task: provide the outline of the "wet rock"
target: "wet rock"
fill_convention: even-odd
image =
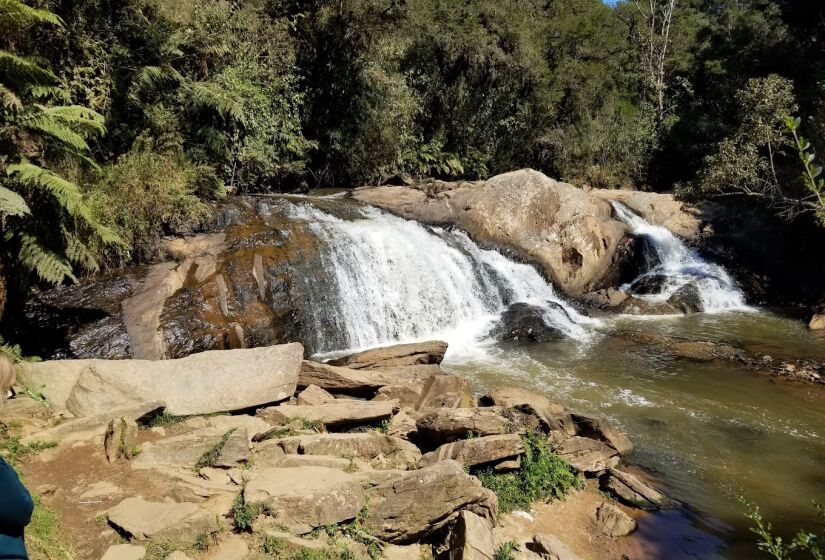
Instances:
[[[609,309],[619,314],[632,315],[675,315],[681,312],[671,304],[665,301],[655,301],[633,297],[629,297],[619,305]]]
[[[545,560],[580,560],[580,557],[570,550],[571,549],[555,535],[544,533],[534,535],[531,549],[538,554]]]
[[[160,467],[180,467],[192,469],[208,453],[214,452],[214,455],[206,466],[230,468],[246,462],[249,458],[248,437],[244,429],[235,429],[225,430],[219,427],[209,427],[178,436],[166,438],[158,441],[144,444],[139,455],[132,463],[134,469],[150,469]]]
[[[515,303],[510,306],[501,317],[497,325],[490,330],[488,336],[500,341],[549,342],[567,338],[561,330],[549,323],[545,317],[545,311],[539,307],[524,303]],[[557,308],[566,314],[563,308],[556,304]]]
[[[558,454],[580,472],[589,473],[599,473],[618,465],[620,458],[617,451],[603,442],[579,436],[574,436],[564,441],[556,450]]]
[[[246,503],[263,503],[272,513],[277,520],[299,534],[306,533],[317,527],[345,522],[354,519],[366,504],[364,491],[358,481],[350,475],[340,470],[321,467],[306,466],[297,468],[278,468],[253,471],[244,491],[244,499]]]
[[[440,443],[444,443],[467,438],[469,436],[478,436],[499,435],[508,433],[509,421],[501,413],[501,409],[497,407],[473,408],[439,409],[428,412],[419,417],[416,423],[418,433],[429,441]]]
[[[595,512],[595,519],[598,527],[604,534],[610,537],[615,538],[628,535],[636,529],[636,521],[629,516],[616,506],[606,503],[602,503],[597,508]]]
[[[332,402],[336,399],[329,392],[315,385],[309,385],[297,395],[296,399],[298,405],[318,405]]]
[[[402,469],[415,468],[421,456],[420,452],[416,446],[405,440],[371,431],[362,433],[342,433],[305,435],[288,437],[278,440],[278,445],[288,454],[321,455],[348,458],[358,458],[369,463],[376,469]]]
[[[691,282],[681,287],[677,290],[668,298],[667,302],[683,313],[687,314],[692,313],[698,313],[704,311],[704,306],[699,288],[696,284]]]
[[[630,293],[636,295],[647,295],[658,294],[662,292],[668,280],[667,276],[663,274],[646,274],[632,282],[629,288]]]
[[[146,548],[142,546],[130,544],[121,544],[111,546],[108,548],[100,560],[143,560],[146,556]]]
[[[461,510],[471,511],[494,524],[497,516],[497,501],[494,494],[481,486],[479,480],[466,474],[461,465],[454,461],[443,461],[419,470],[397,474],[367,490],[369,507],[363,525],[374,536],[393,544],[406,544],[418,541],[453,522]]]
[[[447,343],[440,341],[429,341],[419,343],[403,344],[373,349],[332,360],[326,363],[335,366],[343,366],[353,369],[377,369],[421,365],[436,365],[441,363],[447,350]]]
[[[679,237],[686,239],[695,239],[701,231],[702,223],[697,211],[670,194],[614,189],[593,189],[589,193],[594,196],[608,200],[616,200],[621,202],[643,217],[646,221],[666,228]]]
[[[597,416],[581,413],[572,413],[571,416],[573,421],[576,425],[578,435],[594,439],[599,439],[605,442],[612,447],[622,455],[629,453],[633,450],[633,444],[625,434],[620,431],[603,415]]]
[[[111,463],[119,459],[130,459],[136,446],[137,426],[133,419],[121,416],[110,420],[104,434],[104,453],[108,462]]]
[[[612,493],[627,505],[644,510],[656,510],[661,509],[669,505],[670,501],[664,494],[632,474],[614,467],[601,479],[601,488]]]
[[[339,399],[324,404],[312,405],[283,405],[261,409],[256,413],[262,418],[274,424],[282,424],[294,419],[301,419],[319,422],[326,426],[337,426],[370,423],[390,418],[398,408],[398,401],[361,401],[349,399]]]
[[[475,405],[475,400],[470,390],[468,381],[462,377],[451,375],[436,375],[429,378],[424,385],[421,399],[416,407],[417,410],[423,411],[433,408],[458,408],[471,407]]]
[[[420,464],[426,466],[443,460],[455,460],[467,467],[471,467],[517,456],[524,452],[524,447],[521,437],[515,433],[507,435],[496,435],[462,440],[442,445],[434,451],[424,454],[421,458]]]
[[[808,328],[811,330],[825,330],[825,312],[817,313],[812,316],[808,324]]]
[[[200,535],[213,533],[220,529],[216,516],[194,503],[170,503],[149,502],[138,496],[126,499],[107,512],[109,523],[138,541],[151,540],[155,542],[166,542],[190,545]]]
[[[493,560],[495,556],[495,546],[491,529],[487,520],[469,511],[461,511],[450,534],[449,551],[448,560]]]
[[[304,348],[298,343],[278,346],[248,349],[206,352],[175,360],[78,360],[32,363],[21,369],[20,380],[29,387],[52,386],[46,396],[58,409],[64,408],[78,416],[87,416],[144,401],[160,401],[165,403],[167,412],[177,415],[192,415],[243,409],[284,400],[294,394]]]
[[[581,297],[582,302],[591,307],[598,308],[606,308],[615,307],[621,304],[629,297],[626,292],[612,288],[603,289],[596,292],[590,292]]]

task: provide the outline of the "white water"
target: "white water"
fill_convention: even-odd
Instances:
[[[288,213],[291,218],[306,221],[308,227],[323,243],[321,254],[324,271],[307,280],[308,306],[312,313],[304,327],[317,353],[366,348],[394,343],[437,338],[445,340],[450,344],[451,354],[479,350],[481,341],[493,323],[510,303],[525,302],[544,308],[546,321],[576,339],[586,338],[588,331],[585,325],[594,321],[579,314],[556,295],[552,287],[531,266],[512,261],[495,251],[481,249],[461,232],[426,227],[370,207],[358,208],[359,219],[350,220],[340,219],[308,204],[291,204]],[[565,313],[546,302],[562,305]]]
[[[661,301],[666,300],[681,287],[692,282],[698,286],[705,312],[716,312],[739,309],[748,309],[743,294],[724,268],[716,264],[707,262],[664,227],[652,225],[633,212],[622,203],[613,200],[612,204],[619,219],[628,225],[633,234],[646,237],[655,253],[654,257],[655,265],[636,280],[645,276],[664,275],[666,280],[659,293],[636,296]]]

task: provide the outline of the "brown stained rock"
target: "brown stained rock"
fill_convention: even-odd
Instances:
[[[618,451],[622,455],[629,453],[633,450],[633,444],[625,434],[620,431],[603,415],[598,416],[581,413],[572,413],[572,419],[576,426],[576,430],[578,435],[595,439],[600,439]]]
[[[333,469],[322,467],[304,466],[295,468],[276,468],[257,471],[253,469],[244,491],[244,499],[246,503],[264,503],[279,523],[286,525],[292,531],[298,534],[304,534],[319,526],[335,524],[354,519],[365,505],[365,495],[360,483],[350,475],[338,469]]]
[[[600,530],[606,535],[615,538],[628,535],[636,529],[636,521],[629,516],[616,506],[606,503],[602,503],[597,508],[595,512],[595,520]]]
[[[405,440],[371,431],[360,433],[331,433],[294,436],[276,440],[286,454],[324,455],[348,459],[356,458],[368,463],[377,469],[415,469],[421,457],[420,452],[416,446]]]
[[[509,458],[513,458],[524,452],[524,446],[520,435],[514,434],[508,435],[493,435],[484,437],[468,439],[445,444],[434,451],[424,454],[421,459],[420,464],[425,466],[446,460],[455,460],[467,467],[499,461]]]
[[[369,396],[385,386],[420,382],[435,374],[441,373],[439,365],[425,365],[376,369],[357,369],[304,360],[302,364],[298,382],[298,387],[307,387],[312,384],[333,393],[360,396]]]
[[[615,313],[629,315],[676,315],[681,314],[681,311],[671,304],[664,301],[654,301],[632,296],[630,296],[617,305],[609,309]]]
[[[438,409],[427,412],[420,416],[415,424],[421,436],[432,442],[439,443],[445,443],[467,438],[469,436],[477,436],[500,435],[508,433],[510,422],[501,414],[502,409],[498,407],[489,407],[485,408],[452,408]]]
[[[424,411],[435,408],[463,408],[475,406],[475,400],[470,390],[469,383],[465,378],[453,375],[437,375],[429,378],[424,385],[421,399],[416,407],[417,410]]]
[[[432,534],[455,520],[461,510],[469,510],[494,524],[497,516],[497,500],[493,493],[482,487],[478,479],[465,473],[461,465],[454,461],[443,461],[426,468],[397,474],[367,490],[369,507],[363,525],[370,534],[393,544],[406,544],[418,541]]]
[[[580,472],[589,473],[599,473],[618,465],[620,458],[617,451],[603,442],[588,438],[575,436],[564,441],[556,450],[558,454]]]
[[[454,526],[451,531],[449,545],[448,560],[495,560],[495,545],[491,528],[487,520],[471,512],[465,510],[460,512]]]
[[[283,405],[260,409],[257,413],[260,417],[274,424],[283,424],[295,419],[301,419],[319,422],[326,426],[335,426],[370,423],[390,418],[398,408],[398,401],[364,401],[349,399],[338,399],[331,402],[315,405]]]
[[[647,510],[655,510],[663,508],[669,505],[670,501],[668,497],[652,486],[639,478],[623,470],[613,468],[608,471],[607,475],[602,478],[601,488],[614,494],[622,502],[632,507]]]
[[[564,406],[553,401],[544,395],[533,390],[514,387],[503,387],[490,392],[483,396],[479,401],[482,406],[516,407],[522,405],[527,404],[531,406],[536,410],[550,416],[558,414],[564,414],[566,410]]]
[[[199,535],[212,533],[221,529],[216,517],[195,503],[185,503],[149,502],[140,497],[132,497],[124,500],[108,512],[108,522],[137,541],[151,540],[155,542],[166,542],[190,545]]]
[[[423,391],[426,383],[424,381],[384,386],[378,390],[376,395],[373,400],[397,400],[400,406],[414,409],[421,400]]]
[[[329,403],[335,401],[335,397],[325,390],[315,385],[309,385],[297,395],[296,399],[297,405],[319,405]]]
[[[204,466],[232,467],[246,462],[249,457],[249,445],[246,430],[231,428],[227,430],[222,427],[208,427],[178,436],[163,439],[143,445],[140,453],[131,464],[134,469],[151,469],[161,467],[180,467],[192,469],[207,453],[221,446],[212,464]]]
[[[402,408],[397,414],[393,416],[386,431],[387,435],[408,440],[416,434],[417,427],[416,426],[415,411],[410,409]]]
[[[440,341],[429,341],[419,343],[403,344],[372,349],[329,361],[328,364],[336,366],[345,366],[352,369],[376,369],[423,365],[436,365],[441,363],[447,350],[447,343]]]

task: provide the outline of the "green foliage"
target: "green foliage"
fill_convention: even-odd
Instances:
[[[528,509],[533,502],[564,498],[570,491],[582,487],[582,481],[572,470],[568,463],[549,450],[545,436],[538,433],[531,432],[523,436],[525,451],[520,469],[510,473],[497,473],[490,467],[476,473],[484,486],[494,491],[498,497],[500,511],[507,512],[517,509]]]
[[[509,541],[500,545],[496,550],[494,556],[494,560],[514,560],[518,545],[515,541]]]
[[[196,463],[193,468],[196,472],[205,467],[214,467],[217,463],[224,448],[231,435],[237,430],[233,428],[228,430],[215,445],[203,453],[203,454]]]
[[[232,507],[232,516],[234,528],[240,531],[246,531],[251,529],[252,523],[264,510],[264,505],[261,503],[246,503],[244,499],[243,491],[236,497]]]
[[[799,557],[797,552],[807,552],[809,556],[815,560],[822,560],[825,556],[825,508],[815,502],[813,504],[823,525],[823,532],[819,535],[807,531],[801,530],[789,541],[785,541],[782,537],[773,535],[771,523],[764,520],[760,512],[759,507],[740,496],[739,500],[746,510],[746,516],[753,524],[750,530],[758,537],[757,545],[761,550],[777,560],[788,560]]]
[[[162,427],[177,424],[186,420],[187,416],[180,416],[169,413],[165,409],[160,413],[155,415],[149,420],[148,425],[151,427]]]
[[[810,142],[800,134],[801,119],[788,117],[786,121],[787,132],[792,135],[804,171],[803,176],[803,182],[810,195],[801,201],[810,205],[820,222],[825,226],[825,180],[822,176],[823,167],[815,162],[815,155]]]

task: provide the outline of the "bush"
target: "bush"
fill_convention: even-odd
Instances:
[[[571,490],[583,487],[582,481],[572,470],[569,464],[549,449],[545,438],[542,434],[531,432],[523,436],[525,451],[520,469],[510,473],[496,473],[491,466],[476,473],[484,486],[494,491],[498,497],[500,511],[507,512],[517,509],[528,509],[533,502],[564,498]]]

